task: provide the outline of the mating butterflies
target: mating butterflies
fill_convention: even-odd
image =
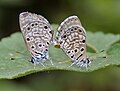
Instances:
[[[63,51],[73,60],[73,64],[72,62],[71,66],[75,64],[76,65],[80,66],[81,67],[87,67],[91,62],[92,61],[88,58],[86,58],[86,32],[84,28],[83,28],[79,19],[77,16],[71,16],[69,17],[62,22],[58,28],[58,33],[57,31],[56,37],[55,46],[58,46],[63,49]]]
[[[45,60],[49,58],[48,52],[51,42],[52,44],[53,36],[53,30],[51,26],[47,20],[42,16],[41,15],[33,14],[28,12],[24,12],[20,14],[19,17],[20,27],[25,41],[28,49],[31,54],[32,57],[31,60],[32,63],[37,64],[44,62]]]
[[[34,14],[27,12],[22,12],[19,17],[20,25],[21,30],[25,41],[28,49],[30,52],[32,57],[31,60],[32,63],[37,64],[44,62],[47,58],[48,60],[48,52],[50,45],[53,41],[53,30],[51,26],[47,20],[42,16],[40,15]],[[55,46],[59,46],[72,60],[73,62],[71,65],[71,66],[75,64],[81,67],[86,67],[92,62],[87,58],[86,57],[86,33],[84,28],[83,28],[79,19],[77,16],[70,16],[61,23],[58,29],[58,31],[56,35],[56,39],[54,40],[54,44]]]

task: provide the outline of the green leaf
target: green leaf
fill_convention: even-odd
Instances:
[[[97,54],[90,53],[86,53],[90,55],[95,55],[90,58],[94,58],[94,60],[91,64],[87,69],[84,68],[82,69],[75,65],[71,67],[69,67],[71,63],[72,63],[70,58],[68,58],[64,52],[60,49],[56,48],[55,49],[53,45],[51,45],[49,52],[50,57],[52,60],[54,64],[55,65],[51,65],[50,61],[48,60],[47,59],[45,63],[42,63],[47,67],[43,67],[41,64],[34,66],[30,61],[29,63],[30,58],[31,58],[29,53],[27,50],[25,43],[21,34],[21,33],[18,32],[13,34],[9,37],[2,39],[2,41],[0,43],[0,78],[3,79],[11,79],[27,75],[31,73],[48,70],[65,70],[81,72],[89,72],[103,68],[109,65],[120,65],[120,56],[117,54],[120,54],[120,44],[116,44],[112,45],[114,43],[118,41],[119,41],[119,35],[108,34],[104,34],[100,32],[93,33],[89,32],[87,32],[87,43],[88,45],[91,49],[99,51],[100,50],[105,49],[105,51]],[[57,25],[53,25],[54,29],[56,29]],[[99,58],[102,57],[105,56],[108,58]]]
[[[98,52],[98,51],[103,50],[107,50],[111,45],[120,40],[120,35],[106,34],[105,34],[101,32],[91,33],[93,32],[87,32],[87,45],[93,48],[94,50]]]
[[[119,57],[120,51],[120,44],[115,44],[109,48],[106,52],[105,54],[106,58],[99,57],[100,55],[97,56],[97,57],[91,65],[90,69],[92,69],[92,71],[95,70],[102,68],[105,68],[106,66],[113,65],[120,65],[120,55]],[[103,56],[103,53],[102,54]]]

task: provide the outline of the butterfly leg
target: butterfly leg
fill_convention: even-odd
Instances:
[[[48,54],[46,57],[50,62],[52,66],[53,64],[54,66],[51,56],[50,58]]]
[[[52,65],[54,65],[52,60],[51,57],[49,59]]]
[[[78,62],[79,61],[75,61],[69,66],[68,67],[68,68],[72,66]]]
[[[41,61],[40,64],[44,67],[46,67]]]
[[[41,64],[44,68],[45,66],[42,62],[42,60],[40,63],[39,59],[38,59],[34,57],[33,58],[32,56],[31,61],[34,65],[34,69],[36,65],[37,64]]]

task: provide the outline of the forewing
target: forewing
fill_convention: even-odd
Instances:
[[[65,53],[74,61],[86,61],[86,33],[84,28],[83,28],[79,19],[77,16],[71,16],[69,17],[63,21],[60,25],[58,29],[57,36],[56,34],[57,38],[57,42],[60,46],[60,48],[62,48]]]
[[[25,41],[28,49],[33,57],[37,57],[37,58],[41,57],[41,53],[42,54],[47,51],[48,51],[48,50],[53,38],[53,30],[50,24],[43,16],[27,12],[24,12],[20,14],[19,17],[20,27]]]

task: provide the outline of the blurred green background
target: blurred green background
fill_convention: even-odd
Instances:
[[[15,32],[20,32],[19,25],[18,16],[19,18],[19,13],[26,11],[32,12],[43,15],[45,17],[49,20],[51,24],[56,23],[54,24],[59,24],[66,18],[71,15],[78,15],[83,25],[87,31],[93,31],[91,32],[101,31],[105,33],[109,33],[120,34],[120,0],[0,0],[0,39],[9,35]],[[63,71],[50,71],[37,73],[26,76],[25,77],[17,78],[13,80],[0,80],[0,91],[52,91],[120,91],[120,71],[119,67],[107,67],[107,68],[99,70],[94,72],[88,73],[82,73]]]

